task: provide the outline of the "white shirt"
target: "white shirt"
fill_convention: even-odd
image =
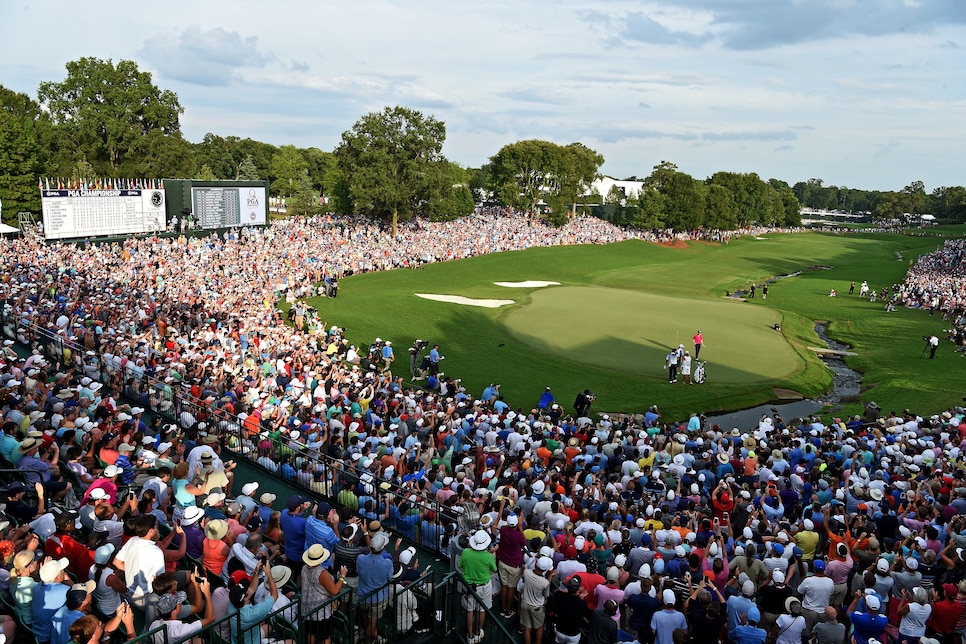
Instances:
[[[140,538],[131,538],[119,551],[116,558],[124,564],[125,583],[134,597],[138,597],[153,592],[153,582],[156,576],[165,573],[164,553],[153,540]]]
[[[803,594],[802,605],[804,609],[820,612],[824,610],[829,604],[831,595],[834,591],[834,583],[830,578],[823,576],[813,576],[805,579],[798,587],[798,592]]]

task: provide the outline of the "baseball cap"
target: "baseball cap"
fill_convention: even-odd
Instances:
[[[821,560],[815,560],[813,563],[813,567],[814,571],[819,572],[825,572],[825,562]]]
[[[296,494],[296,495],[291,496],[288,502],[288,507],[289,511],[293,511],[299,508],[306,501],[305,497]]]
[[[663,603],[666,605],[670,605],[675,603],[676,599],[673,591],[669,589],[665,589],[662,594]]]
[[[866,595],[865,597],[866,607],[870,610],[879,610],[881,606],[881,603],[878,597],[874,595]]]

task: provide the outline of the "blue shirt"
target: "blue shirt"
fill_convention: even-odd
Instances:
[[[335,532],[325,520],[312,516],[306,518],[305,527],[304,547],[307,549],[315,544],[322,544],[327,550],[332,551],[339,539]]]
[[[293,515],[289,511],[281,512],[280,524],[284,534],[284,551],[287,559],[294,561],[300,560],[305,550],[306,519],[300,515]]]
[[[363,602],[370,603],[388,601],[389,588],[385,585],[391,580],[393,569],[393,562],[381,554],[369,554],[358,555],[356,563],[359,581],[358,590],[358,596]]]
[[[259,626],[268,616],[272,611],[274,600],[270,594],[258,604],[246,604],[239,610],[241,626],[243,633],[243,644],[261,644],[261,630]],[[238,642],[238,620],[230,619],[231,641]]]
[[[737,644],[762,644],[766,641],[767,634],[765,630],[749,624],[737,626],[734,630],[729,630],[729,638]]]
[[[655,635],[654,644],[673,644],[673,633],[675,629],[688,629],[688,624],[683,614],[674,610],[659,610],[652,616],[650,624],[651,628]]]
[[[31,613],[31,625],[38,642],[46,643],[51,641],[53,630],[53,619],[58,610],[66,604],[66,598],[69,588],[66,584],[54,583],[41,583],[34,586],[32,598]]]
[[[868,644],[869,638],[880,638],[887,627],[888,621],[885,616],[856,611],[849,613],[849,618],[853,626],[853,636],[858,644]]]
[[[34,456],[22,456],[16,464],[18,469],[24,471],[26,480],[30,485],[34,485],[38,482],[46,483],[50,481],[50,464]]]
[[[68,644],[71,640],[69,629],[73,623],[85,615],[82,611],[68,609],[65,604],[54,614],[52,622],[52,635],[51,644]]]

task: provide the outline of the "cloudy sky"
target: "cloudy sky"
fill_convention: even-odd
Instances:
[[[477,167],[506,143],[527,138],[582,142],[605,155],[604,172],[613,176],[646,175],[663,159],[700,179],[720,170],[751,172],[792,182],[817,177],[829,184],[891,191],[921,179],[929,190],[941,185],[965,185],[963,152],[966,148],[966,0],[662,0],[655,2],[544,0],[275,1],[170,0],[162,5],[100,0],[80,4],[63,0],[5,0],[0,7],[0,84],[35,96],[40,81],[63,81],[65,62],[85,56],[135,60],[163,88],[176,91],[184,108],[183,131],[188,140],[199,141],[207,132],[331,150],[360,115],[396,103],[435,115],[447,124],[446,155],[459,163]]]

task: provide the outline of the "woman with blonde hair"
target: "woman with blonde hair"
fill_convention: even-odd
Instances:
[[[32,576],[39,568],[34,550],[22,550],[14,556],[11,572],[10,590],[17,616],[21,624],[28,628],[32,622],[32,615],[31,611],[33,591],[37,583]]]

